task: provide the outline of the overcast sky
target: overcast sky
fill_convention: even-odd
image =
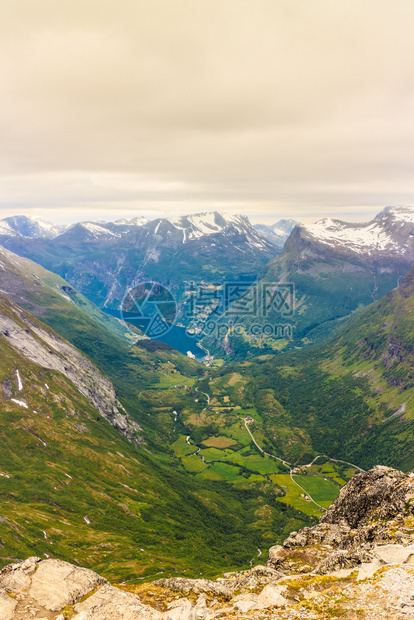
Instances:
[[[253,221],[273,222],[282,217],[292,217],[307,222],[327,215],[352,220],[368,219],[388,204],[414,205],[414,0],[0,0],[0,216],[24,213],[57,221],[142,215],[156,217],[210,210],[247,214]]]

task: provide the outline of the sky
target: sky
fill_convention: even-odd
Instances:
[[[307,223],[326,216],[358,221],[369,219],[387,205],[414,205],[414,0],[0,0],[0,217],[21,213],[62,223],[95,218],[108,220],[141,215],[152,218],[215,210],[248,215],[253,222],[272,222],[287,216]]]

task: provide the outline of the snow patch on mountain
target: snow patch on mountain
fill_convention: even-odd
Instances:
[[[18,236],[18,233],[3,219],[4,220],[0,220],[0,235],[17,236]]]
[[[295,227],[299,223],[295,220],[291,219],[281,219],[272,225],[260,224],[255,224],[254,227],[257,231],[268,239],[273,243],[279,248],[283,248],[285,242]]]
[[[68,226],[66,225],[56,225],[50,222],[44,220],[38,216],[30,217],[23,215],[16,215],[0,220],[0,234],[3,234],[14,237],[33,238],[45,238],[52,239],[64,232]]]
[[[414,209],[406,207],[387,207],[370,222],[361,224],[348,223],[337,219],[324,218],[311,225],[301,226],[303,232],[318,242],[334,248],[343,248],[358,254],[390,253],[403,256],[407,250],[407,239],[414,234]]]
[[[388,207],[382,211],[377,217],[378,218],[385,214],[389,214],[391,216],[396,220],[405,222],[414,223],[414,208],[408,207]]]
[[[399,248],[393,241],[391,237],[378,223],[356,227],[341,221],[326,218],[306,227],[307,232],[320,241],[328,245],[335,246],[341,245],[349,248],[358,253],[362,253],[368,250],[384,250],[391,247]]]
[[[204,236],[218,233],[223,231],[231,226],[239,227],[244,229],[247,225],[250,227],[248,220],[243,216],[237,215],[223,214],[216,212],[208,212],[174,218],[168,218],[166,221],[171,224],[174,228],[185,231],[188,233],[183,236],[183,240],[190,240],[200,238]]]
[[[92,237],[96,239],[105,237],[108,238],[117,238],[121,237],[121,234],[115,233],[109,230],[103,226],[96,224],[92,222],[85,222],[81,224],[82,228],[86,229],[90,234],[91,232]]]
[[[112,223],[116,224],[114,225],[125,226],[143,226],[148,223],[148,219],[142,216],[138,216],[134,218],[125,218],[119,219]]]

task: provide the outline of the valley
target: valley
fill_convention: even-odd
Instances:
[[[380,463],[408,470],[414,466],[413,430],[414,414],[411,334],[414,293],[413,271],[402,277],[398,287],[365,308],[359,306],[316,343],[293,340],[283,350],[247,345],[234,354],[219,353],[207,364],[182,354],[164,342],[147,339],[131,324],[125,323],[116,310],[103,311],[69,282],[28,259],[0,247],[0,307],[1,347],[0,382],[3,386],[0,414],[3,443],[0,466],[0,564],[31,554],[78,562],[114,580],[135,583],[169,575],[206,576],[260,564],[260,556],[292,531],[315,524],[354,475]],[[375,294],[383,293],[382,285],[377,281]],[[406,266],[391,277],[402,276]]]

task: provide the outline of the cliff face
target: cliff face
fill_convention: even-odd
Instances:
[[[119,620],[188,620],[220,618],[310,618],[314,619],[339,618],[351,619],[368,618],[402,619],[414,615],[414,475],[378,466],[370,471],[356,475],[342,490],[340,495],[316,526],[292,533],[283,544],[271,548],[266,566],[257,566],[241,573],[229,573],[216,580],[175,578],[134,586],[113,586],[94,572],[52,559],[30,558],[24,562],[9,565],[0,572],[0,617],[4,620],[20,620],[27,617],[40,620],[106,620],[113,617]]]
[[[109,379],[85,356],[68,342],[61,338],[50,329],[43,325],[0,293],[0,334],[5,343],[25,358],[41,367],[60,372],[67,378],[99,413],[122,434],[138,446],[141,440],[139,434],[141,430],[138,424],[131,420],[117,398],[114,387]]]

